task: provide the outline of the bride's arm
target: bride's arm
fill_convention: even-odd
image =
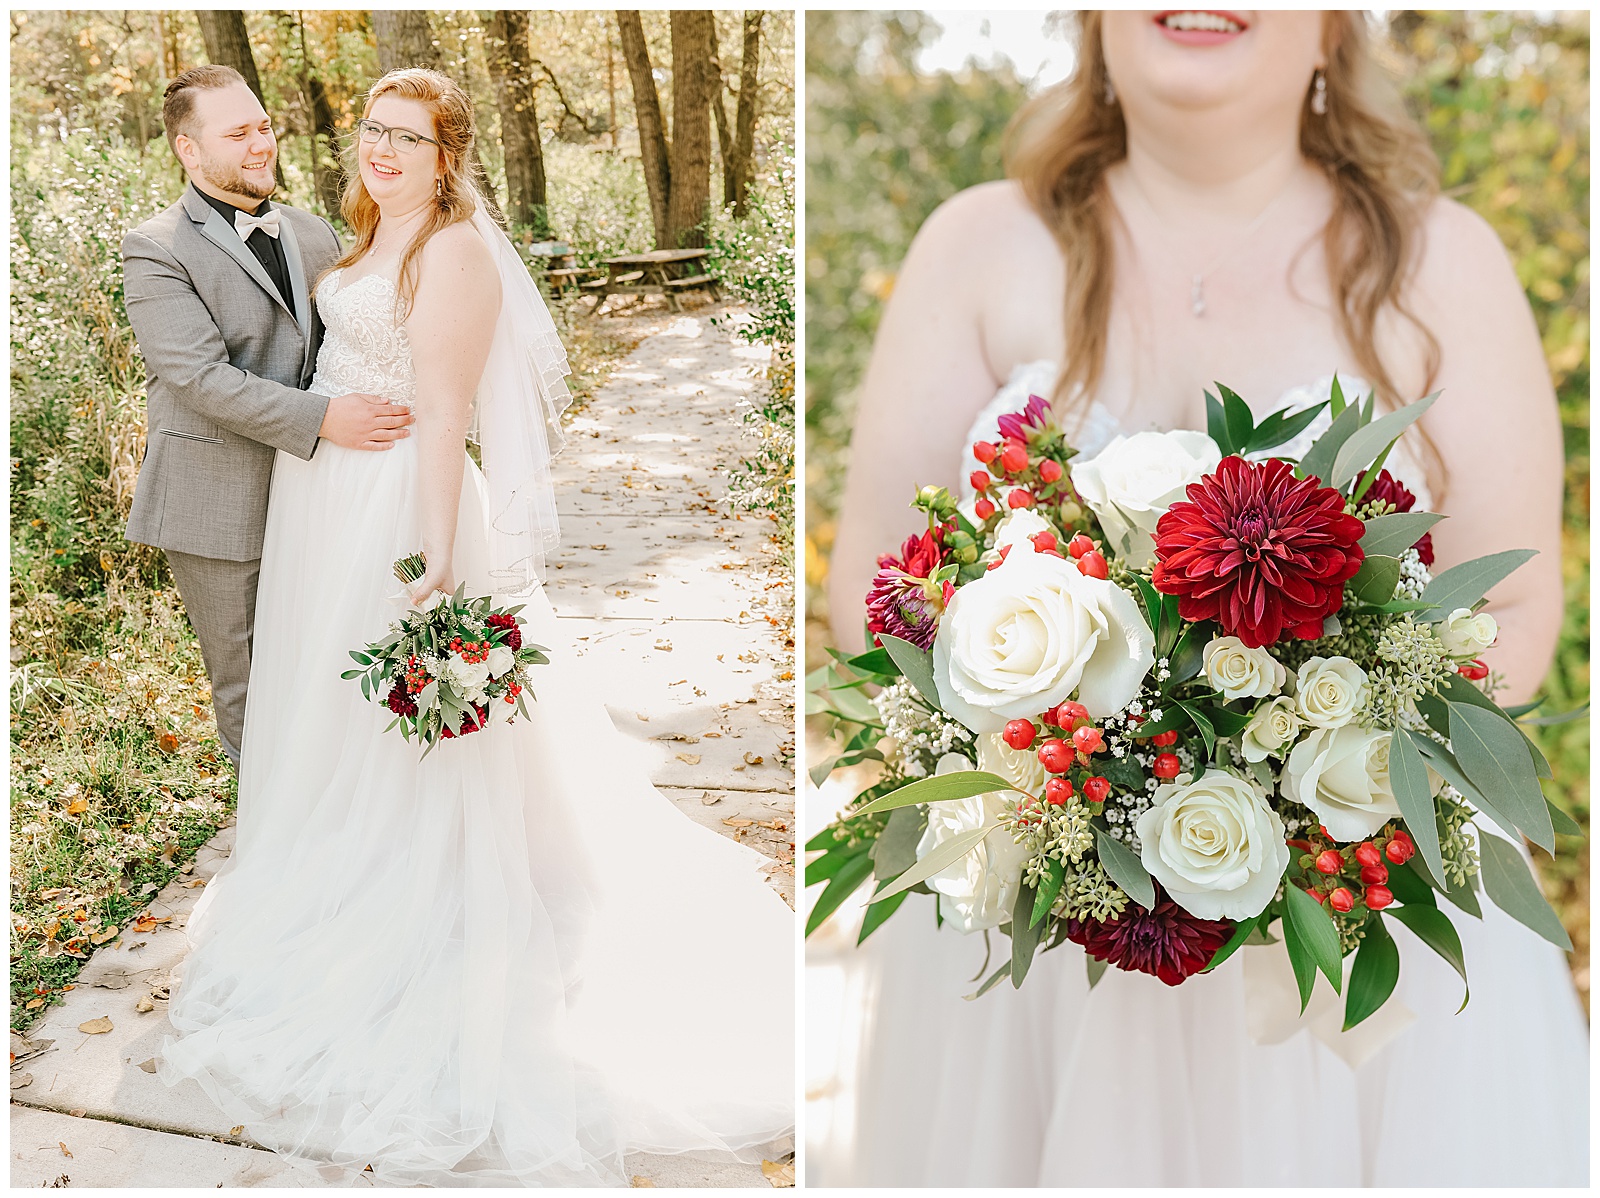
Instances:
[[[414,435],[418,457],[419,503],[423,549],[428,571],[411,588],[417,601],[436,590],[453,591],[456,582],[452,558],[465,463],[465,442],[473,398],[487,360],[501,302],[499,278],[490,251],[469,223],[451,225],[431,238],[422,252],[415,299],[405,324],[417,377]]]
[[[1539,554],[1492,590],[1489,609],[1501,627],[1500,639],[1484,660],[1506,680],[1496,698],[1504,705],[1526,701],[1536,694],[1550,666],[1562,619],[1561,526],[1564,462],[1558,409],[1533,314],[1502,244],[1484,220],[1452,201],[1436,201],[1427,222],[1428,248],[1413,290],[1418,315],[1436,335],[1442,352],[1438,383],[1444,394],[1422,421],[1444,459],[1449,476],[1443,511],[1449,518],[1435,528],[1436,572],[1472,558],[1509,549],[1534,548]]]

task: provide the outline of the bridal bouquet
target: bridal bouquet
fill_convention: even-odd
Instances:
[[[360,678],[364,698],[384,704],[396,717],[384,731],[398,726],[407,742],[414,734],[425,744],[424,757],[442,740],[468,735],[495,721],[510,723],[517,715],[528,716],[523,696],[532,694],[528,687],[528,667],[549,663],[542,646],[524,643],[518,614],[523,606],[495,609],[488,596],[466,599],[464,582],[451,597],[437,593],[421,608],[413,608],[391,626],[389,636],[349,655],[364,668],[343,672],[343,679]],[[425,571],[421,553],[395,563],[395,574],[404,584],[416,581]]]
[[[1328,403],[1260,420],[1226,387],[1208,398],[1208,430],[1119,436],[1092,460],[1078,464],[1042,398],[1000,420],[997,439],[974,445],[973,500],[961,505],[942,488],[924,487],[915,500],[928,529],[883,558],[867,600],[870,651],[836,660],[811,675],[808,712],[832,715],[843,736],[843,754],[811,771],[818,785],[835,768],[879,762],[879,780],[811,842],[805,884],[828,883],[808,919],[808,935],[856,889],[872,881],[863,941],[915,891],[937,895],[937,918],[966,932],[1001,930],[1011,949],[976,994],[1006,979],[1020,987],[1036,955],[1070,940],[1086,949],[1091,985],[1108,965],[1152,974],[1171,986],[1218,965],[1244,944],[1283,943],[1306,1008],[1319,970],[1345,999],[1345,1027],[1362,1022],[1391,996],[1399,971],[1390,920],[1403,924],[1467,978],[1460,939],[1447,908],[1480,918],[1480,894],[1551,942],[1572,947],[1519,850],[1521,836],[1552,850],[1555,834],[1580,831],[1540,790],[1549,765],[1521,726],[1536,704],[1504,709],[1492,700],[1498,678],[1482,658],[1498,636],[1494,617],[1479,610],[1487,591],[1533,555],[1531,551],[1498,552],[1431,575],[1433,514],[1414,510],[1414,496],[1382,466],[1395,442],[1437,396],[1376,417],[1372,398],[1347,404],[1336,380]],[[1273,455],[1331,406],[1331,426],[1296,460]]]

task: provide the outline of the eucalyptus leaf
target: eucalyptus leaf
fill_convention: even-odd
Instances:
[[[934,675],[931,653],[921,649],[912,643],[885,633],[879,635],[880,642],[904,676],[922,696],[937,710],[942,710]]]
[[[1466,679],[1457,675],[1445,679],[1439,686],[1440,696],[1447,702],[1461,702],[1478,706],[1504,720],[1521,735],[1532,758],[1537,775],[1542,778],[1551,778],[1552,774],[1548,762],[1535,742],[1509,713],[1496,704],[1476,686]]]
[[[881,903],[872,903],[867,907],[857,941],[859,947],[866,939],[895,913],[911,892],[905,891]],[[881,881],[878,888],[882,889],[887,883]]]
[[[1388,886],[1397,901],[1407,905],[1437,907],[1433,881],[1427,877],[1425,871],[1410,867],[1410,862],[1405,866],[1388,866]]]
[[[1383,923],[1383,917],[1375,912],[1368,918],[1365,934],[1354,960],[1346,1002],[1343,1030],[1347,1031],[1375,1013],[1393,993],[1399,974],[1399,951]]]
[[[1470,998],[1470,994],[1462,944],[1459,933],[1447,915],[1435,908],[1424,906],[1404,906],[1391,909],[1389,915],[1406,926],[1420,939],[1448,962],[1460,975],[1466,988],[1459,1012],[1465,1008]]]
[[[1475,705],[1449,703],[1452,751],[1459,763],[1482,795],[1493,794],[1501,809],[1521,832],[1548,851],[1554,852],[1554,830],[1530,754],[1520,731],[1497,713],[1490,713]]]
[[[1522,724],[1542,726],[1554,725],[1572,721],[1588,714],[1591,703],[1587,701],[1578,708],[1554,715],[1534,718],[1519,719],[1518,722]]]
[[[1446,570],[1434,577],[1424,590],[1422,599],[1435,607],[1423,617],[1429,622],[1437,622],[1458,609],[1471,608],[1497,584],[1537,554],[1536,550],[1518,549],[1488,555],[1465,562]]]
[[[1033,887],[1025,883],[1019,887],[1010,925],[1012,952],[1010,979],[1014,988],[1020,988],[1030,968],[1044,930],[1042,926],[1031,923],[1030,919],[1036,897]]]
[[[1044,878],[1035,896],[1033,907],[1028,922],[1030,927],[1038,925],[1050,911],[1064,883],[1065,871],[1062,862],[1053,857],[1047,859]]]
[[[1440,884],[1445,876],[1437,826],[1435,798],[1426,763],[1414,738],[1420,738],[1420,734],[1400,729],[1391,735],[1389,770],[1391,788],[1407,828],[1427,869]]]
[[[1138,904],[1148,910],[1154,908],[1156,900],[1153,881],[1137,855],[1098,823],[1093,823],[1099,861],[1108,875]]]
[[[1349,593],[1361,602],[1375,605],[1387,603],[1392,599],[1401,575],[1401,564],[1397,557],[1379,555],[1368,555],[1355,575],[1346,585]]]
[[[1361,426],[1362,422],[1359,406],[1351,403],[1340,411],[1328,428],[1316,441],[1299,462],[1302,476],[1314,476],[1325,484],[1334,466],[1335,457],[1346,442]]]
[[[854,858],[870,853],[871,843],[862,843],[833,849],[805,865],[804,870],[804,886],[808,888],[832,879]]]
[[[1397,556],[1410,548],[1437,523],[1444,519],[1442,515],[1425,512],[1397,512],[1365,520],[1365,531],[1359,544],[1364,553],[1370,556]]]
[[[1013,789],[1008,780],[992,773],[973,770],[954,772],[918,780],[880,797],[856,809],[853,814],[865,814],[913,805],[962,799],[978,795]]]
[[[1329,401],[1324,401],[1291,414],[1285,411],[1273,412],[1257,426],[1245,451],[1252,454],[1272,450],[1292,440],[1308,427],[1329,405]]]
[[[1554,830],[1558,835],[1585,836],[1584,829],[1568,814],[1546,798],[1546,801]]]
[[[916,805],[897,809],[891,813],[886,825],[874,843],[871,851],[874,859],[874,876],[881,880],[892,880],[916,863],[916,846],[926,827],[928,813]]]
[[[1454,787],[1476,808],[1511,836],[1520,837],[1521,833],[1497,799],[1492,800],[1481,792],[1465,773],[1453,755],[1441,746],[1421,734],[1408,733],[1432,768]]]
[[[1009,976],[1011,968],[1011,961],[1006,961],[972,994],[963,996],[966,1001],[972,1001],[984,995],[997,984]]]
[[[805,928],[805,935],[809,936],[820,925],[857,889],[871,876],[872,862],[869,856],[864,852],[853,858],[832,878],[812,909]]]
[[[841,757],[834,757],[825,760],[817,765],[811,767],[807,773],[814,786],[820,787],[840,761]]]
[[[1479,854],[1484,888],[1490,900],[1503,911],[1565,951],[1572,951],[1571,940],[1556,914],[1542,894],[1521,853],[1513,843],[1479,829]]]
[[[990,834],[999,830],[999,824],[986,824],[978,828],[957,835],[939,845],[896,878],[891,884],[871,900],[875,903],[890,898],[940,872],[976,848]]]
[[[1086,954],[1085,959],[1088,984],[1090,991],[1096,986],[1107,971],[1108,965],[1106,961]]]
[[[1341,489],[1352,480],[1427,411],[1438,398],[1439,391],[1374,420],[1352,434],[1341,446],[1334,462],[1331,485]]]

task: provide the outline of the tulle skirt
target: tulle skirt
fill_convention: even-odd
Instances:
[[[1402,973],[1395,997],[1417,1017],[1355,1068],[1302,1027],[1273,1045],[1252,1038],[1245,975],[1280,965],[1281,945],[1246,949],[1215,972],[1170,988],[1151,976],[1109,969],[1091,991],[1081,948],[1068,942],[1036,960],[1021,990],[1003,984],[969,1003],[985,954],[982,936],[936,929],[931,899],[916,895],[858,951],[844,954],[850,1004],[862,1013],[838,1066],[855,1084],[833,1104],[842,1116],[808,1159],[828,1185],[941,1186],[1586,1186],[1589,1172],[1589,1044],[1585,1018],[1561,952],[1485,902],[1482,922],[1455,911],[1471,981],[1471,1001],[1458,1016],[1464,988],[1458,975],[1396,920],[1388,923],[1401,949]]]
[[[401,1183],[441,1185],[625,1185],[624,1153],[734,1153],[746,1160],[785,1149],[793,1128],[793,914],[762,880],[758,855],[692,824],[649,784],[571,659],[543,593],[526,603],[524,638],[549,648],[552,665],[533,668],[531,719],[443,743],[427,757],[385,727],[393,717],[341,677],[351,649],[380,638],[404,607],[390,563],[420,547],[414,443],[362,454],[323,443],[311,462],[278,455],[261,570],[234,851],[196,906],[159,1073],[169,1083],[193,1077],[229,1118],[265,1147]],[[454,564],[470,593],[487,593],[483,480],[468,462]]]

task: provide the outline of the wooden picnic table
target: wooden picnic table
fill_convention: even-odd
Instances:
[[[665,295],[673,311],[681,311],[678,296],[689,289],[705,287],[715,299],[718,295],[715,275],[695,271],[691,264],[702,262],[711,252],[705,248],[673,249],[623,255],[603,260],[608,272],[606,278],[583,283],[581,287],[596,294],[596,302],[589,315],[596,313],[609,296],[614,294]],[[679,273],[685,269],[692,273]]]

